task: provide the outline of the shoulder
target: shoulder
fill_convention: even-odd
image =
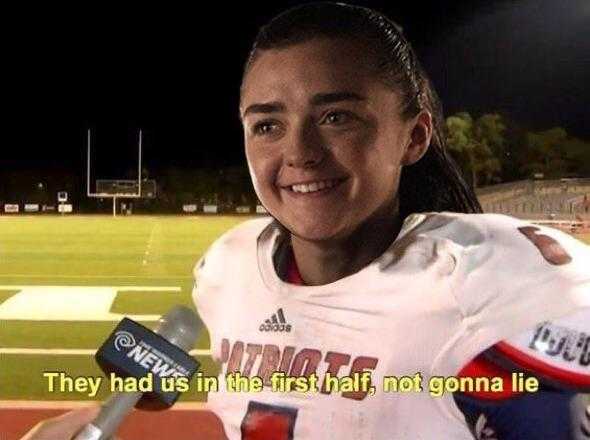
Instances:
[[[234,227],[219,237],[207,250],[196,263],[193,272],[195,280],[192,296],[197,309],[210,330],[215,322],[223,320],[223,312],[226,308],[228,299],[234,294],[236,285],[243,286],[252,274],[256,272],[257,259],[256,258],[257,244],[259,237],[272,226],[273,222],[272,218],[265,217],[246,221]]]
[[[236,250],[256,243],[256,241],[262,232],[272,223],[273,219],[268,217],[264,217],[245,221],[235,226],[221,235],[210,247],[206,253],[217,252],[221,252],[229,250]]]
[[[241,255],[247,254],[255,251],[257,240],[266,229],[272,225],[274,219],[267,217],[258,219],[248,220],[230,229],[213,242],[197,263],[194,270],[194,275],[197,277],[205,272],[213,270],[223,262],[225,264],[240,258]]]
[[[520,238],[532,235],[528,230],[534,230],[539,233],[546,233],[569,244],[579,245],[583,244],[571,236],[559,230],[502,214],[469,214],[445,212],[435,213],[413,214],[407,218],[405,222],[415,223],[414,230],[449,239],[462,246],[472,246],[485,242],[492,243],[498,246],[515,246],[514,237]]]
[[[556,320],[588,309],[590,305],[590,273],[587,268],[590,261],[590,247],[560,231],[503,215],[487,214],[462,214],[443,213],[430,215],[416,229],[422,233],[440,238],[452,244],[446,247],[452,250],[456,263],[451,284],[451,291],[462,319],[461,334],[441,358],[448,362],[450,374],[455,374],[473,358],[499,342],[508,339],[534,331],[539,323]]]
[[[505,270],[509,264],[518,263],[520,272],[542,271],[563,266],[563,272],[587,272],[586,266],[590,260],[590,247],[570,235],[556,229],[500,214],[465,214],[444,212],[438,213],[417,214],[420,218],[419,224],[415,228],[415,232],[448,241],[454,246],[455,254],[464,271],[469,272],[474,270],[502,266]],[[407,220],[416,222],[416,218]]]

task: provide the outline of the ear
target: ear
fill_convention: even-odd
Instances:
[[[426,152],[430,144],[431,138],[432,138],[433,126],[432,116],[430,112],[424,110],[413,119],[411,128],[410,137],[408,144],[406,147],[401,163],[404,166],[413,164],[420,160]]]

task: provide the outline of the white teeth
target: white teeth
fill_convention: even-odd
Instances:
[[[334,186],[338,183],[338,180],[326,180],[324,181],[313,182],[308,184],[300,184],[291,186],[291,190],[295,192],[304,193],[313,192],[321,190],[325,188],[330,188]]]

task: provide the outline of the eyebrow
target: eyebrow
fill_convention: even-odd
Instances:
[[[253,113],[264,113],[285,112],[285,105],[279,102],[273,102],[253,104],[247,107],[244,112],[242,117],[246,116]]]
[[[314,95],[310,101],[311,106],[318,106],[346,101],[362,101],[366,99],[357,93],[344,91],[346,92],[321,93]],[[273,102],[253,104],[247,107],[241,117],[243,118],[250,114],[257,113],[261,113],[265,114],[279,112],[283,112],[287,109],[284,104],[274,100]]]
[[[333,93],[326,93],[316,94],[310,101],[311,104],[316,106],[329,104],[338,102],[347,101],[362,101],[366,99],[359,94],[352,92],[335,92]]]

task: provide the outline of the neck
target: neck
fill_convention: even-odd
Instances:
[[[384,210],[366,221],[356,230],[345,238],[316,241],[311,241],[292,235],[291,241],[296,262],[303,281],[308,285],[318,285],[327,284],[357,272],[365,267],[385,252],[397,236],[401,228],[401,223],[396,203],[395,208]]]

